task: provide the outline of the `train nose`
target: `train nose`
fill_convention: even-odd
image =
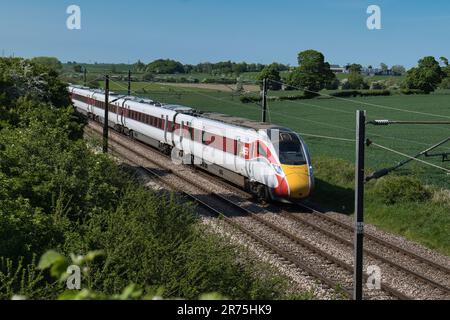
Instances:
[[[301,199],[310,196],[310,180],[309,173],[307,165],[297,166],[290,166],[284,165],[282,167],[287,179],[287,181],[289,188],[289,197],[295,199]]]

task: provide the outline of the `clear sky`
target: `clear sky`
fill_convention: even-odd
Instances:
[[[377,66],[382,62],[389,64],[402,64],[408,67],[415,65],[418,59],[426,55],[450,57],[450,1],[446,0],[281,0],[277,1],[249,0],[153,0],[146,1],[130,0],[123,1],[88,0],[0,0],[0,49],[3,54],[27,57],[46,55],[59,57],[62,61],[93,62],[134,62],[138,59],[147,62],[157,58],[170,58],[193,64],[201,62],[228,60],[267,63],[275,61],[295,65],[297,53],[302,50],[313,49],[322,51],[330,63],[342,65],[351,62]],[[81,7],[81,30],[70,30],[66,29],[67,7],[73,3]],[[381,6],[382,30],[367,30],[367,7],[372,4]]]

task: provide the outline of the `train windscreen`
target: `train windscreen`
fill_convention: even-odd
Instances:
[[[307,160],[305,155],[301,141],[295,133],[287,132],[279,132],[279,157],[281,164],[288,165],[303,165],[307,164]]]

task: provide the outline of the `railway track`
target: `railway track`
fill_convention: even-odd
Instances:
[[[236,203],[216,193],[211,193],[208,187],[190,180],[167,167],[159,168],[163,170],[154,170],[143,166],[121,151],[120,156],[160,180],[172,189],[182,193],[183,195],[197,203],[203,208],[216,215],[223,217],[226,222],[298,268],[313,276],[332,289],[337,289],[347,297],[351,297],[352,275],[352,266],[336,258],[324,251],[312,245],[306,241],[292,234]],[[211,204],[205,197],[200,196],[201,192],[187,192],[181,188],[179,184],[165,181],[168,172],[187,183],[193,185],[214,200]],[[161,166],[147,156],[136,151],[127,144],[113,139],[114,143],[126,150],[126,152],[153,164]],[[383,294],[382,298],[389,298],[408,299],[407,296],[388,286],[383,286],[382,291],[388,295]],[[216,209],[219,202],[222,209]]]
[[[435,291],[433,297],[445,299],[450,299],[450,268],[391,243],[378,236],[366,232],[364,250],[366,257],[372,258],[372,262],[388,270],[394,269],[394,272],[400,272],[405,276],[415,278],[422,286],[426,286]],[[351,251],[353,248],[353,241],[354,227],[315,208],[314,205],[298,202],[287,208],[265,206],[268,211],[276,212],[279,216],[289,219],[302,226],[313,230],[317,233],[323,235],[344,245]],[[239,194],[247,200],[253,199],[252,195],[219,179],[222,184],[226,183],[225,187]],[[198,172],[198,174],[205,176],[210,176],[208,173]]]

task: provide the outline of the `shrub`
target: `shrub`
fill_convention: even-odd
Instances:
[[[387,88],[385,81],[373,81],[370,85],[370,90],[383,90]]]
[[[450,77],[446,77],[448,78],[444,78],[444,79],[439,86],[441,90],[442,89],[450,89]]]
[[[360,95],[360,92],[356,90],[342,90],[337,92],[331,93],[331,96],[338,97],[355,97]]]
[[[383,203],[390,205],[405,202],[422,202],[431,199],[431,192],[425,188],[417,178],[406,176],[390,176],[378,180],[374,187],[374,192],[376,196],[380,197]]]
[[[424,94],[428,94],[424,91],[419,89],[404,89],[400,91],[404,94],[407,95]]]
[[[143,80],[148,81],[153,81],[154,79],[154,77],[153,73],[145,73],[143,76]]]
[[[244,103],[257,103],[261,102],[261,97],[253,96],[241,96],[240,99],[241,102]]]
[[[205,78],[200,82],[207,84],[236,84],[236,79],[224,78]]]
[[[391,92],[388,90],[371,90],[367,91],[364,91],[360,92],[360,96],[364,97],[371,96],[387,96],[391,95]]]

